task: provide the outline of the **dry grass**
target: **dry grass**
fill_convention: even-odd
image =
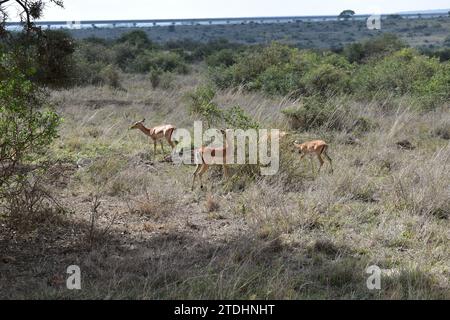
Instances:
[[[55,191],[72,213],[66,216],[47,234],[32,232],[25,235],[5,231],[1,233],[0,243],[3,260],[0,264],[0,298],[86,298],[153,299],[158,298],[223,299],[368,298],[414,299],[449,298],[450,259],[449,236],[450,189],[449,142],[445,134],[450,118],[447,107],[425,114],[411,110],[400,102],[391,102],[394,107],[388,110],[385,101],[373,101],[368,104],[350,102],[353,113],[362,115],[375,124],[366,132],[335,131],[324,128],[294,133],[290,139],[320,138],[328,141],[335,171],[332,175],[325,170],[319,175],[311,173],[308,161],[300,162],[298,153],[291,153],[288,142],[282,149],[280,173],[275,176],[250,179],[235,176],[226,183],[212,170],[206,180],[207,191],[189,191],[194,167],[162,162],[163,156],[159,149],[155,161],[148,140],[138,132],[128,132],[130,122],[145,116],[151,124],[170,122],[180,127],[190,128],[192,119],[187,116],[183,94],[205,80],[196,74],[178,77],[172,87],[165,90],[152,88],[148,78],[134,77],[124,79],[125,93],[102,87],[85,87],[52,93],[65,119],[60,138],[52,148],[53,157],[81,164],[68,183]],[[266,98],[262,95],[228,91],[219,93],[217,100],[222,107],[238,104],[265,125],[286,128],[279,110],[297,102],[286,99]],[[100,245],[90,248],[81,240],[89,226],[90,194],[102,194],[99,227],[103,227],[116,218]],[[83,273],[82,290],[74,293],[51,281],[57,275],[65,276],[65,268],[71,264],[79,264]],[[382,276],[382,290],[371,291],[366,288],[366,267],[374,264],[388,271]],[[412,150],[399,149],[396,142],[407,139],[416,147]],[[40,256],[35,254],[37,248],[48,248]],[[232,172],[239,173],[239,168],[232,168]]]

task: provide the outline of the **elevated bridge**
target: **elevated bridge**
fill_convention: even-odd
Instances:
[[[306,22],[335,21],[344,20],[341,16],[324,15],[322,16],[292,16],[258,17],[210,18],[182,19],[149,19],[127,20],[95,20],[73,21],[37,21],[36,25],[49,28],[107,28],[140,27],[172,26],[181,25],[215,25],[238,24],[245,24],[284,23]],[[410,19],[448,17],[448,13],[425,13],[381,15],[382,20],[390,16],[396,16],[406,19]],[[355,15],[347,20],[364,20],[368,19],[370,15]],[[18,27],[22,24],[19,22],[6,22],[7,27],[12,28]]]

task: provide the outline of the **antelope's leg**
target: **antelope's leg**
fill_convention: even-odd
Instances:
[[[195,180],[198,173],[201,167],[201,164],[198,164],[195,171],[194,170],[192,184],[191,190],[195,189],[194,188]]]
[[[329,161],[331,169],[331,172],[333,172],[332,160],[326,152],[325,150],[323,153],[326,159]]]
[[[153,154],[155,159],[156,155],[156,140],[153,141],[154,145],[154,154]]]
[[[319,158],[320,165],[318,171],[319,174],[322,166],[323,166],[324,162],[324,161],[319,153],[318,155],[317,153],[318,160]]]
[[[173,141],[171,141],[171,137],[166,136],[166,139],[168,143],[171,147],[172,149],[175,148],[175,145]]]
[[[198,173],[200,181],[200,186],[203,190],[203,181],[202,177],[205,172],[207,171],[208,167],[209,166],[205,163],[203,163],[199,172]]]
[[[229,176],[228,169],[227,165],[223,164],[223,174],[225,178],[228,178]]]
[[[307,158],[309,158],[309,161],[312,172],[314,175],[314,164],[312,160],[312,156],[311,155]]]
[[[162,139],[161,141],[160,139],[160,143],[163,155],[165,152],[164,151]]]

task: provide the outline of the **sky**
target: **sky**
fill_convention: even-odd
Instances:
[[[58,8],[53,5],[49,5],[44,12],[43,20],[73,21],[88,20],[154,19],[203,18],[226,17],[277,16],[329,15],[336,15],[345,9],[352,9],[358,14],[391,13],[406,11],[441,9],[450,9],[450,0],[322,0],[318,1],[308,0],[171,0],[64,0],[65,9]],[[11,12],[11,20],[16,20],[13,12]]]

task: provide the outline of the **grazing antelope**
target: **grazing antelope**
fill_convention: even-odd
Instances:
[[[159,140],[161,148],[164,154],[163,142],[161,141],[165,138],[166,140],[172,148],[175,148],[175,144],[172,140],[172,135],[176,127],[170,124],[157,126],[152,128],[148,128],[144,126],[145,118],[144,119],[133,124],[129,129],[138,129],[151,138],[153,142],[154,146],[154,154],[156,154],[156,145]]]
[[[331,169],[331,173],[332,171],[333,173],[332,160],[328,155],[327,152],[328,146],[325,141],[321,140],[314,140],[309,142],[301,143],[301,144],[297,141],[294,142],[294,145],[299,151],[302,155],[301,155],[300,159],[302,159],[307,155],[313,156],[314,154],[318,157],[320,164],[318,171],[319,173],[321,168],[324,163],[324,161],[321,155],[323,154],[328,161],[329,161]]]
[[[207,171],[209,165],[215,164],[221,164],[223,168],[223,174],[224,178],[228,178],[228,172],[226,162],[226,158],[227,150],[228,146],[233,145],[230,139],[234,139],[232,134],[227,134],[227,132],[231,131],[230,129],[224,130],[222,128],[221,132],[225,137],[225,146],[216,148],[203,146],[199,148],[194,150],[194,156],[197,162],[197,166],[195,172],[193,173],[193,177],[191,190],[194,190],[194,186],[197,176],[199,177],[201,190],[203,187],[202,175]],[[205,156],[208,152],[208,157],[205,161]]]

